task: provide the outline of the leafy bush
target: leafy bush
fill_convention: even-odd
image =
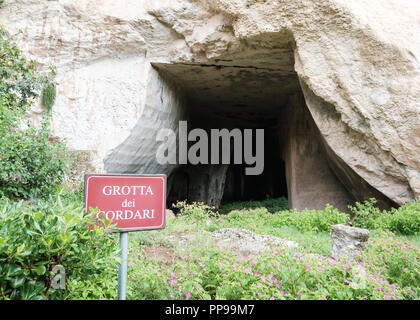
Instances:
[[[32,127],[26,130],[5,131],[0,128],[1,135],[0,140],[0,195],[11,197],[43,197],[53,192],[58,185],[63,181],[65,175],[68,171],[69,160],[65,145],[59,142],[55,143],[50,143],[50,132],[48,123],[44,122],[42,128],[38,130]]]
[[[354,214],[352,221],[352,225],[361,228],[371,229],[375,229],[375,221],[381,214],[381,210],[374,205],[378,202],[373,198],[372,198],[362,203],[356,202],[354,206],[349,206],[350,211]]]
[[[212,207],[200,202],[193,202],[189,204],[185,201],[179,201],[173,205],[173,208],[177,209],[178,212],[177,215],[186,217],[193,220],[200,220],[207,219],[210,217],[217,217],[218,215],[214,210],[216,209]]]
[[[369,271],[372,277],[379,275],[389,283],[396,283],[400,287],[405,289],[407,298],[420,297],[420,248],[411,243],[406,239],[396,238],[393,233],[386,231],[381,231],[366,243],[364,250],[360,252],[356,258],[364,264]]]
[[[172,290],[167,280],[170,275],[167,270],[155,262],[148,260],[144,260],[142,265],[136,264],[133,266],[130,262],[128,269],[128,278],[127,299],[160,300],[169,299],[171,298]]]
[[[117,276],[119,260],[118,253],[119,249],[117,243],[111,234],[96,226],[92,215],[85,215],[83,208],[72,205],[63,205],[59,197],[46,202],[42,202],[35,206],[28,207],[22,202],[14,203],[4,198],[0,200],[0,299],[84,299],[115,298],[116,294]],[[57,265],[62,265],[65,269],[67,281],[65,290],[51,288],[51,282],[53,277],[52,268]],[[92,229],[87,228],[92,225]]]
[[[295,210],[287,211],[280,212],[277,220],[274,226],[280,227],[281,226],[291,226],[296,227],[299,231],[322,232],[330,232],[331,228],[331,225],[338,224],[346,224],[349,219],[349,215],[341,212],[329,205],[328,204],[324,210],[310,210],[306,209],[300,212]]]
[[[268,198],[262,201],[250,201],[234,202],[225,204],[220,207],[220,213],[224,214],[234,210],[252,209],[259,208],[265,208],[272,213],[289,209],[287,198],[283,197],[278,198]]]
[[[350,207],[350,208],[354,215],[352,223],[353,226],[370,229],[385,229],[407,235],[420,234],[420,202],[413,202],[407,203],[397,209],[394,208],[389,211],[382,211],[374,206],[376,199],[371,199],[362,203],[356,202],[355,207]]]
[[[371,274],[370,269],[355,259],[347,258],[336,260],[327,257],[308,255],[303,250],[295,251],[280,247],[272,246],[268,251],[258,256],[249,256],[245,257],[232,251],[218,248],[197,249],[174,265],[172,269],[143,261],[134,262],[132,268],[136,269],[137,274],[142,275],[142,280],[132,284],[131,297],[139,299],[149,298],[172,299],[244,299],[298,300],[302,299],[337,300],[406,299],[417,298],[412,288],[405,288],[395,283],[391,283],[379,274]],[[411,271],[416,272],[415,266],[411,266]],[[364,259],[365,264],[369,264],[369,259]]]
[[[55,83],[51,82],[44,86],[44,87],[42,91],[41,100],[42,104],[46,109],[47,113],[49,113],[55,101],[56,95],[56,87]]]
[[[43,121],[41,129],[36,129],[30,126],[26,129],[23,129],[25,114],[34,98],[38,97],[42,88],[49,88],[49,103],[52,103],[51,88],[55,87],[51,79],[55,74],[54,69],[49,75],[43,75],[37,72],[35,62],[26,60],[13,42],[11,37],[0,28],[0,85],[0,195],[11,197],[36,197],[45,196],[52,192],[61,182],[68,171],[69,159],[66,154],[65,143],[50,141],[49,118]]]

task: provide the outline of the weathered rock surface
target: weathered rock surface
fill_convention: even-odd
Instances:
[[[41,62],[43,69],[52,64],[57,66],[58,95],[52,112],[54,134],[67,140],[71,149],[92,152],[91,165],[98,171],[118,172],[171,173],[176,166],[158,164],[155,159],[156,145],[155,134],[162,127],[176,130],[178,120],[187,118],[187,108],[194,117],[199,116],[211,126],[211,120],[221,126],[234,120],[244,126],[255,123],[258,117],[264,125],[279,117],[278,111],[288,104],[290,95],[303,92],[305,103],[320,134],[326,160],[335,176],[354,200],[362,200],[370,196],[382,198],[384,206],[402,203],[420,197],[420,19],[420,1],[372,0],[269,1],[247,0],[123,0],[119,1],[71,0],[16,0],[7,2],[0,12],[0,21],[11,32],[22,31],[17,40],[26,55]],[[38,104],[31,117],[36,122],[40,115]]]
[[[235,250],[245,255],[250,254],[254,255],[263,252],[271,247],[271,245],[278,245],[286,247],[290,249],[298,249],[298,243],[292,241],[281,239],[277,237],[266,235],[262,235],[256,234],[248,230],[244,229],[228,228],[223,228],[225,229],[220,229],[213,232],[213,237],[216,241],[219,246],[223,247],[227,247],[233,250]]]
[[[168,209],[166,209],[166,218],[167,220],[172,219],[176,218],[175,217],[175,215],[172,210]]]
[[[368,241],[369,235],[369,230],[365,229],[357,228],[340,224],[331,226],[332,231],[331,236],[332,248],[331,255],[333,258],[337,258],[343,255],[349,255],[356,252],[361,250],[364,242]]]

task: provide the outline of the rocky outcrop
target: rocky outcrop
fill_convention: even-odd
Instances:
[[[171,173],[176,166],[160,166],[153,157],[157,146],[153,136],[161,126],[176,129],[177,120],[190,116],[197,124],[238,125],[245,127],[257,123],[266,128],[279,118],[279,110],[287,106],[290,96],[303,92],[305,105],[319,133],[322,152],[330,170],[354,200],[362,200],[372,196],[382,199],[382,206],[398,205],[420,197],[420,43],[418,39],[420,8],[419,1],[375,0],[268,1],[250,0],[124,0],[120,1],[68,0],[43,1],[25,0],[6,1],[6,5],[0,10],[1,23],[11,32],[23,31],[16,39],[26,55],[39,61],[44,69],[51,63],[57,66],[58,95],[52,113],[54,134],[66,140],[73,150],[93,152],[91,164],[97,171],[120,172]],[[37,105],[32,116],[35,123],[40,114]]]
[[[334,259],[344,255],[350,255],[355,254],[363,248],[363,244],[368,240],[369,236],[369,230],[365,229],[357,228],[339,224],[331,226],[332,231],[331,236],[331,240],[332,246],[331,255]]]

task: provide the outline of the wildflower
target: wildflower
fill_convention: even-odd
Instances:
[[[326,297],[324,297],[320,300],[327,300]]]
[[[311,266],[310,265],[306,265],[306,269],[308,272],[311,268]]]
[[[257,283],[257,287],[260,288],[261,288],[262,284],[261,286],[261,283]]]
[[[408,271],[406,270],[408,269],[404,268],[402,270],[404,273]]]
[[[273,296],[269,299],[271,300],[275,300]]]
[[[265,276],[261,276],[261,281],[265,282],[266,279]]]
[[[188,300],[191,296],[190,292],[185,292],[185,295]]]
[[[175,273],[173,272],[172,271],[170,275],[172,276],[170,277],[175,277]]]
[[[176,278],[175,280],[174,278],[170,283],[171,286],[176,284],[177,282]]]
[[[263,294],[260,292],[258,292],[258,296],[261,296]]]
[[[129,267],[133,264],[130,262],[127,264],[128,266]]]
[[[247,269],[246,268],[244,272],[246,273],[244,274],[249,274],[249,270]]]

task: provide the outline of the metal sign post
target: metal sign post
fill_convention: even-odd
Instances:
[[[118,281],[118,300],[126,300],[127,275],[127,271],[128,249],[128,232],[121,232],[120,235],[121,260],[121,264],[119,268]]]

